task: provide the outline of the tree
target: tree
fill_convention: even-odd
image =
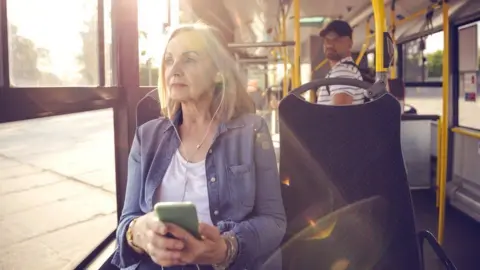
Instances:
[[[99,83],[98,72],[98,57],[103,54],[98,54],[97,47],[98,38],[97,35],[97,16],[95,12],[89,19],[84,22],[84,28],[80,33],[83,46],[82,53],[76,57],[81,67],[80,72],[82,76],[80,83],[86,85],[95,85]],[[139,82],[140,86],[156,86],[158,79],[158,68],[152,67],[153,56],[149,54],[145,46],[148,41],[148,35],[145,31],[139,30],[139,40],[140,80]],[[87,6],[83,7],[87,12],[92,9]]]
[[[98,68],[98,60],[99,54],[97,48],[98,41],[97,32],[97,15],[93,14],[89,19],[84,22],[84,29],[80,33],[82,41],[82,52],[77,58],[81,67],[79,72],[82,76],[80,84],[89,85],[97,85],[99,81],[98,75],[99,75]]]
[[[59,86],[63,83],[55,74],[45,71],[39,70],[39,62],[49,63],[50,55],[48,50],[44,48],[37,48],[33,41],[25,37],[18,35],[18,27],[10,23],[9,31],[10,37],[9,47],[10,53],[10,59],[9,59],[11,75],[10,76],[12,85],[21,86]]]
[[[420,55],[416,54],[414,55],[410,55],[406,54],[408,55],[404,58],[404,62],[403,64],[405,72],[404,73],[404,77],[405,81],[421,81],[423,72],[422,66],[419,59]]]
[[[140,86],[156,86],[158,81],[158,72],[160,70],[156,67],[149,67],[148,65],[142,64],[140,66]]]
[[[140,79],[139,86],[156,86],[158,81],[158,68],[153,66],[154,57],[152,53],[148,51],[148,33],[144,31],[140,30],[139,33],[139,47],[140,75],[139,73]]]
[[[40,77],[40,73],[37,67],[38,56],[35,48],[35,44],[31,40],[24,37],[18,35],[18,29],[15,25],[11,25],[9,30],[11,39],[10,48],[10,60],[12,84],[17,85],[31,85],[36,83]]]
[[[81,66],[80,73],[82,75],[81,84],[94,85],[99,82],[98,74],[98,59],[99,55],[97,51],[97,27],[96,14],[84,23],[84,30],[80,33],[83,45],[82,53],[77,58]],[[158,68],[151,67],[152,57],[148,55],[148,53],[145,48],[140,48],[139,54],[140,64],[140,86],[153,86],[157,84],[158,78]],[[139,42],[140,47],[148,38],[148,34],[144,31],[139,31]]]
[[[437,78],[442,76],[443,56],[443,52],[442,50],[438,50],[434,52],[426,55],[427,61],[428,73],[428,77],[432,77]]]

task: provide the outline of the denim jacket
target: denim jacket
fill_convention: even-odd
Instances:
[[[238,239],[239,247],[238,256],[229,269],[234,270],[281,269],[281,256],[278,250],[286,229],[286,218],[280,190],[280,182],[273,145],[266,123],[261,117],[253,114],[245,114],[219,126],[212,145],[206,156],[206,171],[211,219],[221,232],[233,231]],[[153,210],[155,192],[160,185],[172,158],[180,143],[173,125],[178,126],[181,115],[180,111],[172,121],[162,118],[149,121],[137,129],[128,161],[128,179],[124,206],[117,230],[117,246],[112,263],[122,269],[136,269],[140,261],[146,258],[131,249],[126,240],[126,233],[129,224],[133,219]]]

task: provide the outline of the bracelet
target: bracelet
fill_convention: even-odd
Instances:
[[[136,252],[140,254],[144,254],[144,250],[133,243],[133,231],[132,229],[138,218],[135,218],[129,223],[128,228],[126,233],[126,237],[128,245]]]
[[[222,237],[226,244],[227,248],[227,252],[225,260],[221,263],[216,265],[212,265],[215,270],[225,270],[235,261],[238,251],[238,242],[235,235],[232,233],[228,233],[223,235],[222,236]]]

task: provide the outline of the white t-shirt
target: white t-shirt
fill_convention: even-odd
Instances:
[[[213,225],[210,215],[210,210],[206,175],[205,160],[197,163],[188,163],[183,157],[177,149],[166,172],[161,185],[156,194],[157,201],[162,202],[176,202],[187,201],[191,202],[196,206],[197,214],[199,221],[208,224]]]
[[[353,97],[353,104],[363,104],[365,95],[363,89],[357,87],[345,85],[331,85],[328,87],[330,92],[329,94],[327,90],[327,87],[323,86],[318,89],[317,94],[317,104],[321,104],[328,105],[332,104],[332,97],[336,94],[340,93],[344,93],[349,95]],[[334,65],[326,76],[326,78],[348,78],[355,79],[363,81],[362,76],[358,68],[353,65],[344,62],[354,62],[352,57],[346,57]]]

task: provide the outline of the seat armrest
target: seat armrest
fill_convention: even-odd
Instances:
[[[424,230],[426,231],[420,231],[418,234],[420,248],[422,267],[425,268],[424,261],[424,251],[423,253],[424,240],[427,240],[428,243],[432,248],[434,252],[441,261],[447,270],[457,270],[456,266],[453,263],[448,257],[443,249],[438,242],[433,234],[429,231]]]
[[[103,254],[109,254],[105,252],[109,252],[108,247],[113,244],[116,239],[116,230],[113,230],[105,239],[86,256],[74,269],[88,269],[91,265],[93,263],[97,261],[102,260]],[[110,263],[112,255],[111,254],[107,261],[102,262],[101,270],[114,270],[119,268]]]

